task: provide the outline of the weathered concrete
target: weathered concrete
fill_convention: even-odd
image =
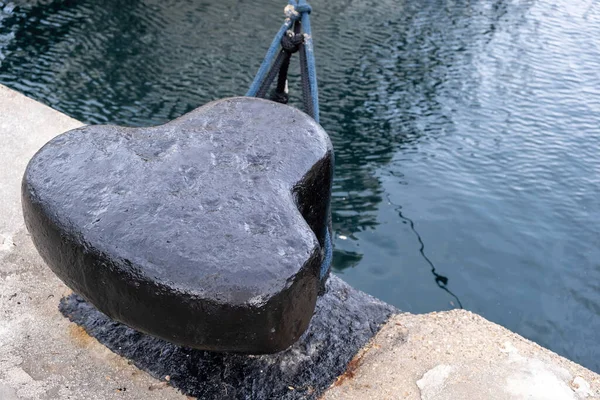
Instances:
[[[308,327],[328,266],[322,271],[328,225],[333,162],[332,146],[326,133],[311,117],[293,107],[257,98],[241,97],[213,101],[165,124],[153,127],[130,128],[106,125],[86,126],[62,134],[48,142],[30,161],[23,179],[22,201],[26,225],[36,247],[50,268],[69,286],[105,314],[136,329],[180,345],[206,350],[260,354],[280,352],[294,343]]]
[[[321,400],[384,400],[388,399],[431,400],[466,400],[479,399],[502,400],[506,399],[553,400],[600,399],[600,376],[512,332],[468,311],[452,311],[420,315],[402,314],[392,317],[374,338],[351,362],[348,369],[326,393]]]

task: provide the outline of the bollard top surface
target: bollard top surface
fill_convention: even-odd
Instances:
[[[312,118],[295,108],[264,100],[244,97],[214,101],[162,126],[142,128],[107,126],[85,126],[60,135],[49,142],[31,160],[23,180],[24,215],[36,246],[54,272],[70,286],[110,316],[153,334],[139,322],[161,314],[152,310],[169,305],[173,312],[182,314],[180,324],[185,324],[185,314],[226,316],[222,307],[233,310],[228,316],[240,319],[239,311],[266,313],[265,321],[269,320],[267,311],[303,314],[302,321],[314,309],[325,229],[328,225],[332,167],[332,148],[327,134]],[[171,330],[176,337],[181,327],[174,326]],[[130,319],[134,311],[146,315]]]

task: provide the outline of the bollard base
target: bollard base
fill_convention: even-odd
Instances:
[[[340,375],[344,372],[348,363],[379,329],[392,313],[399,312],[394,307],[353,288],[333,274],[327,282],[324,295],[318,299],[314,316],[308,329],[296,343],[286,350],[275,354],[256,356],[228,353],[211,352],[182,347],[136,331],[107,317],[77,295],[73,294],[61,300],[60,309],[65,316],[85,329],[87,333],[114,352],[128,359],[139,368],[160,379],[168,377],[170,384],[188,395],[204,399],[309,399],[316,398]]]

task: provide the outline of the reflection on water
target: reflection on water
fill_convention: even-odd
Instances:
[[[438,273],[434,264],[425,253],[425,245],[421,236],[417,231],[413,220],[403,215],[401,209],[402,207],[393,203],[390,199],[388,194],[387,198],[389,203],[393,205],[403,223],[409,224],[411,230],[415,235],[419,244],[419,252],[424,260],[431,269],[431,274],[433,275],[434,281],[440,289],[445,291],[456,300],[456,304],[459,308],[463,308],[461,300],[448,288],[449,278]]]
[[[331,136],[337,154],[333,198],[333,223],[337,234],[334,267],[350,283],[408,311],[423,312],[465,306],[595,370],[600,370],[600,224],[600,152],[600,47],[600,7],[591,0],[502,0],[492,1],[442,0],[424,1],[314,0],[313,22],[320,82],[322,124]],[[190,0],[80,1],[24,0],[0,3],[0,82],[88,123],[161,124],[212,99],[244,94],[280,21],[283,3],[264,0]],[[292,101],[298,104],[299,87],[293,86]],[[291,78],[298,83],[297,65]]]

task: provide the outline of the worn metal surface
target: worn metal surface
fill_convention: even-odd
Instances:
[[[161,379],[168,377],[170,384],[179,389],[185,394],[204,399],[313,399],[321,393],[345,371],[348,363],[360,348],[364,346],[391,314],[399,310],[351,287],[336,276],[332,276],[326,284],[325,293],[318,299],[315,314],[308,329],[297,343],[285,351],[272,355],[252,356],[239,354],[210,352],[181,347],[151,336],[140,333],[108,318],[78,296],[72,295],[61,300],[61,312],[85,329],[87,333],[116,353],[129,359],[138,367]]]
[[[23,178],[23,205],[26,224],[43,259],[65,283],[107,315],[137,329],[181,345],[210,350],[256,353],[271,353],[287,348],[303,334],[313,313],[320,284],[319,271],[323,258],[322,248],[329,219],[329,206],[333,163],[331,143],[324,130],[307,115],[291,107],[255,98],[234,98],[212,102],[160,127],[128,128],[109,126],[88,126],[65,133],[46,144],[32,159]]]

